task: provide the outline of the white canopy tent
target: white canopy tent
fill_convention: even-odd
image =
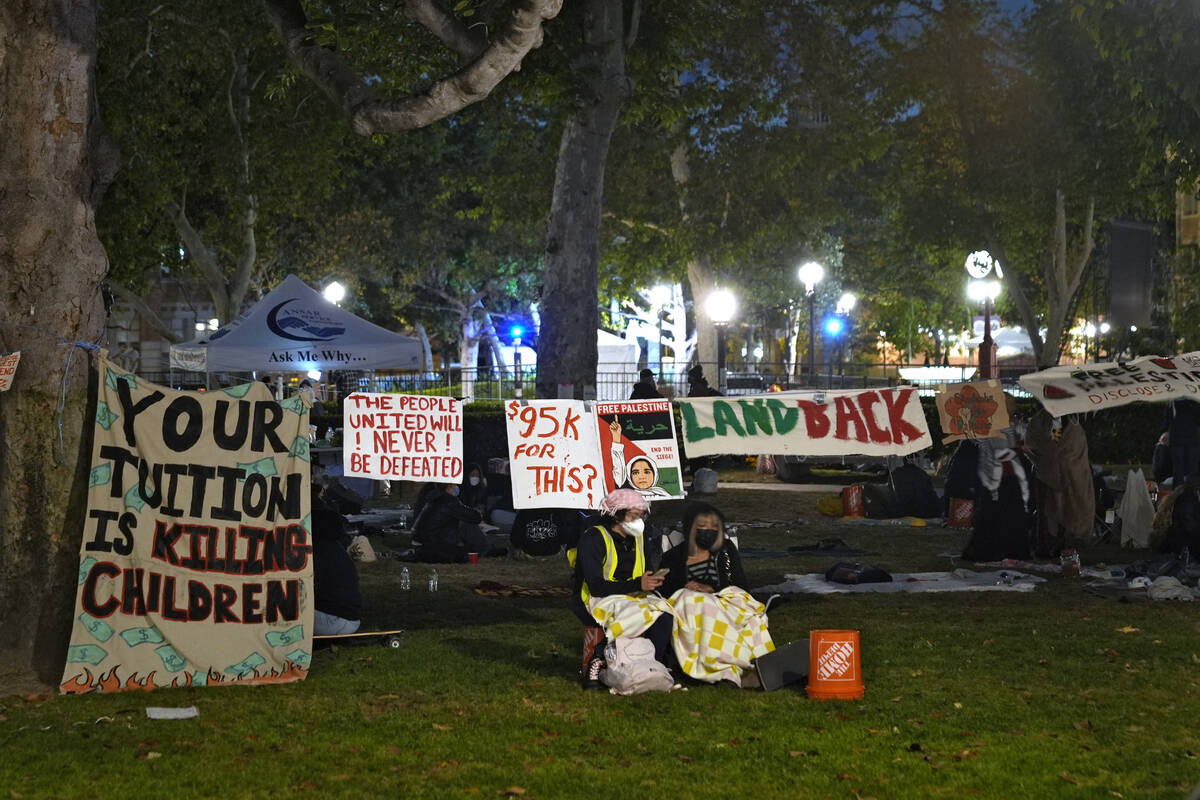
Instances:
[[[171,346],[170,367],[193,371],[272,372],[298,372],[338,370],[417,369],[421,364],[423,350],[419,341],[387,330],[364,320],[330,302],[295,275],[290,275],[244,314],[211,334],[191,342]]]

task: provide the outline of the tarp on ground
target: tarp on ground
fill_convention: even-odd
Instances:
[[[1107,362],[1082,365],[1063,365],[1020,376],[1019,383],[1054,416],[1113,408],[1139,401],[1164,402],[1183,397],[1200,400],[1200,351],[1166,357],[1148,356],[1125,362]]]
[[[170,363],[173,368],[195,371],[234,371],[297,372],[339,370],[416,369],[420,367],[423,352],[419,340],[392,332],[362,319],[330,302],[295,275],[290,275],[239,318],[209,335],[192,342],[171,346]]]

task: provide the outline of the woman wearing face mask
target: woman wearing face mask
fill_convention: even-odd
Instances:
[[[656,660],[669,665],[673,620],[668,602],[656,593],[662,585],[663,577],[650,570],[661,558],[659,536],[645,536],[645,518],[649,511],[648,503],[636,490],[616,489],[601,501],[599,523],[582,533],[577,549],[567,553],[574,566],[575,591],[571,608],[586,625],[583,680],[583,688],[600,688],[599,675],[604,666],[602,645],[604,641],[630,636],[644,636],[654,643]]]
[[[724,516],[719,509],[707,503],[695,503],[689,507],[682,523],[687,539],[665,555],[663,565],[670,570],[662,593],[669,595],[675,612],[674,653],[685,675],[707,682],[730,680],[740,685],[740,677],[750,666],[751,660],[775,649],[766,625],[765,608],[745,590],[747,583],[737,546],[725,538]]]
[[[483,476],[483,472],[479,464],[468,462],[465,466],[464,477],[460,489],[459,499],[465,505],[476,510],[482,515],[486,512],[488,493],[487,483]]]

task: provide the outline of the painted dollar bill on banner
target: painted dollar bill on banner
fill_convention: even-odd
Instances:
[[[687,458],[718,454],[853,455],[905,455],[931,446],[932,442],[927,422],[915,388],[883,388],[853,391],[790,392],[740,397],[703,397],[678,399],[684,428],[684,450]]]
[[[594,407],[598,432],[606,493],[616,488],[633,488],[649,501],[684,497],[673,415],[670,402],[667,398],[596,403]]]
[[[206,392],[177,392],[126,373],[102,356],[87,514],[81,551],[73,628],[60,690],[66,693],[196,685],[289,682],[305,678],[311,655],[312,583],[308,407],[299,396],[277,403],[264,384],[257,382]]]
[[[1125,362],[1105,362],[1078,366],[1064,365],[1021,376],[1018,382],[1054,416],[1113,408],[1139,401],[1164,402],[1183,397],[1200,399],[1200,351],[1167,357],[1149,356]]]

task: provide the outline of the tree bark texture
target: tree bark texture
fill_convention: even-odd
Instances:
[[[95,229],[94,206],[116,169],[116,154],[99,121],[94,91],[98,0],[4,0],[0,10],[0,230],[0,351],[23,353],[12,388],[0,396],[0,694],[59,684],[69,638],[90,464],[89,356],[66,342],[99,340],[104,320],[99,285],[108,265]],[[58,421],[65,374],[66,378],[60,455]]]
[[[611,139],[628,87],[624,69],[624,12],[621,0],[587,0],[584,12],[583,42],[575,66],[584,88],[565,126],[559,150],[546,242],[545,274],[540,308],[541,322],[538,343],[537,395],[542,398],[555,398],[560,384],[573,384],[573,397],[583,400],[586,386],[595,388],[597,361],[599,239],[606,161]]]

